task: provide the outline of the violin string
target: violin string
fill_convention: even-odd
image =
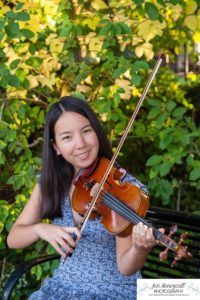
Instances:
[[[125,204],[123,203],[112,195],[112,194],[104,190],[101,190],[105,193],[100,194],[106,205],[110,207],[111,209],[116,210],[117,208],[117,211],[120,215],[120,212],[123,216],[124,217],[128,218],[131,223],[134,222],[134,224],[138,224],[136,223],[141,222],[151,228],[152,228],[155,238],[162,242],[168,247],[172,249],[173,250],[175,249],[177,245],[176,242],[175,242],[171,240],[166,236],[164,235],[154,227],[153,227],[145,220],[140,217],[132,210]]]

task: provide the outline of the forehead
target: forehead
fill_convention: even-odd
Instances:
[[[81,128],[87,125],[90,125],[90,121],[85,117],[82,115],[75,112],[70,112],[66,111],[68,112],[63,112],[55,124],[54,129],[55,133],[60,133],[64,131],[70,131],[70,132]]]

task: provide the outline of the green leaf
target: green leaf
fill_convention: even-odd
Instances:
[[[15,16],[15,20],[22,21],[26,21],[30,20],[30,18],[29,14],[28,14],[25,12],[18,12],[20,13],[16,13]]]
[[[8,82],[8,78],[4,76],[0,81],[0,85],[3,89],[4,88],[7,86]]]
[[[160,167],[159,171],[161,176],[164,176],[168,174],[171,168],[171,163],[170,163],[167,161],[163,162],[160,166]]]
[[[157,0],[160,5],[165,6],[165,4],[164,0]]]
[[[115,79],[118,78],[127,71],[127,66],[125,65],[126,66],[121,66],[116,69],[113,73],[112,77]]]
[[[4,27],[6,22],[5,19],[0,19],[0,29],[1,31]]]
[[[5,148],[7,144],[2,140],[0,140],[0,150],[4,149]]]
[[[4,52],[0,49],[0,58],[5,58],[6,57]]]
[[[147,102],[150,106],[156,107],[160,107],[158,108],[161,109],[161,104],[160,100],[156,99],[148,99]]]
[[[156,116],[160,114],[160,106],[155,107],[157,106],[153,107],[149,112],[147,116],[147,119],[152,119],[156,117]]]
[[[20,2],[16,5],[15,9],[18,10],[20,10],[24,5],[24,3]]]
[[[6,17],[7,19],[14,20],[15,18],[15,13],[13,11],[9,11],[8,13],[7,11]]]
[[[36,68],[38,68],[41,64],[43,61],[43,59],[39,57],[30,57],[30,58],[25,61],[25,62],[27,65],[32,66]]]
[[[150,174],[149,175],[150,179],[156,178],[158,174],[158,169],[154,167],[150,169]]]
[[[109,32],[112,27],[112,24],[110,23],[106,23],[108,24],[99,30],[99,35],[102,36],[100,35],[104,36],[108,35]]]
[[[123,132],[126,125],[126,122],[124,121],[120,121],[122,122],[118,122],[116,126],[115,125],[114,129],[117,135],[118,134],[122,134],[122,132]]]
[[[170,112],[176,107],[176,103],[174,101],[170,101],[166,103],[166,107],[169,112]]]
[[[131,80],[131,81],[135,86],[139,86],[141,82],[142,78],[141,76],[137,74],[133,74]]]
[[[131,32],[131,30],[129,26],[125,23],[120,22],[119,24],[122,30],[122,34],[130,34]]]
[[[16,76],[21,80],[19,81],[23,81],[26,77],[26,74],[24,69],[20,68],[16,70]]]
[[[149,166],[153,166],[159,164],[161,161],[162,163],[163,157],[160,155],[154,155],[150,157],[147,161],[146,165]]]
[[[165,134],[167,135],[164,135],[159,144],[159,145],[162,150],[167,148],[170,143],[172,142],[173,138],[174,137],[170,134]]]
[[[29,80],[27,78],[23,78],[25,79],[21,82],[21,86],[26,89],[28,89],[30,86]]]
[[[185,113],[187,110],[187,109],[183,107],[179,107],[175,109],[172,114],[174,116],[172,117],[178,118],[182,118]]]
[[[30,30],[28,29],[21,29],[20,31],[23,36],[27,38],[33,38],[35,34]]]
[[[5,158],[3,153],[0,149],[0,165],[4,165],[5,161]]]
[[[134,0],[134,2],[137,6],[142,4],[144,1],[145,0]]]
[[[11,86],[15,86],[13,87],[19,88],[20,86],[20,80],[14,75],[10,75],[8,79],[8,84]]]
[[[8,23],[9,24],[5,26],[5,31],[7,35],[11,38],[19,37],[20,35],[19,25],[16,23],[12,21]]]
[[[36,50],[36,45],[32,44],[29,45],[29,50],[32,55],[35,54]]]
[[[135,72],[139,70],[140,69],[148,70],[147,69],[149,68],[149,64],[145,61],[141,61],[143,60],[139,61],[139,60],[137,61],[136,61],[132,64],[131,69],[134,73]]]
[[[159,18],[160,15],[159,12],[158,8],[153,4],[151,3],[146,3],[145,6],[146,13],[147,13],[150,18],[150,19],[154,20]]]
[[[17,59],[13,61],[10,65],[11,70],[16,69],[21,60],[19,59]]]
[[[1,34],[0,32],[0,41],[3,40],[3,39],[5,35],[3,31]]]
[[[122,30],[121,26],[117,23],[115,24],[113,24],[112,28],[113,26],[113,33],[115,36],[120,35],[122,34]]]
[[[199,178],[200,178],[200,167],[198,168],[196,168],[190,172],[190,180],[194,180],[194,181]]]
[[[156,127],[157,129],[161,129],[163,127],[164,123],[167,118],[168,114],[165,112],[163,113],[157,118],[156,123],[155,121]]]
[[[62,28],[62,29],[59,34],[60,37],[67,37],[73,29],[73,25],[74,24],[70,23],[65,26],[67,27]]]
[[[194,155],[193,154],[189,154],[187,158],[186,159],[187,164],[193,166],[194,160]]]

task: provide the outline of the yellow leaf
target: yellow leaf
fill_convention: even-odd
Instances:
[[[27,95],[27,91],[26,89],[22,90],[16,90],[16,89],[12,87],[8,87],[7,90],[7,92],[8,98],[12,99],[10,98],[22,99],[26,99]]]
[[[195,15],[191,15],[189,16],[188,16],[185,18],[184,23],[189,29],[193,31],[197,28],[198,24],[198,20],[196,16]]]
[[[171,17],[173,21],[177,21],[181,15],[182,11],[182,6],[179,4],[178,4],[174,6],[173,12],[171,16]]]
[[[29,81],[30,87],[30,88],[34,88],[38,86],[38,82],[37,77],[32,75],[28,75],[27,77]]]
[[[92,39],[91,39],[89,43],[89,50],[92,51],[97,52],[101,51],[103,43],[102,39],[100,38],[102,37],[97,37]]]
[[[53,86],[56,82],[56,78],[54,73],[52,74],[47,78],[47,77],[41,75],[39,76],[38,77],[39,82],[41,83],[43,87],[46,86],[48,86],[51,90]]]
[[[83,93],[90,93],[91,91],[91,87],[83,84],[80,84],[76,86],[76,91]]]
[[[43,75],[49,76],[50,73],[54,70],[58,71],[61,67],[61,65],[58,61],[58,59],[55,55],[54,57],[48,57],[45,59],[43,61],[40,67],[40,70]]]
[[[64,83],[60,89],[58,90],[61,90],[60,98],[61,98],[65,96],[70,95],[69,88],[69,86]]]
[[[135,48],[135,52],[138,57],[142,57],[140,56],[145,55],[145,57],[149,60],[151,60],[153,58],[154,54],[153,49],[153,45],[150,43],[144,43]]]
[[[186,14],[187,14],[190,15],[188,14],[193,14],[197,8],[198,7],[196,2],[194,1],[188,1],[186,5]]]
[[[9,65],[15,60],[19,58],[17,53],[12,49],[14,48],[9,47],[5,47],[3,50],[6,55],[6,56],[8,59],[7,64]]]
[[[144,38],[145,41],[147,42],[154,38],[154,37],[158,35],[161,36],[163,28],[165,28],[166,24],[167,23],[163,22],[162,23],[157,20],[149,20],[149,19],[139,24],[138,29],[138,35]]]
[[[142,57],[143,53],[144,53],[144,49],[142,45],[138,46],[135,48],[135,53],[137,57]]]
[[[100,0],[93,0],[95,1],[91,1],[91,4],[94,9],[98,11],[99,10],[103,9],[107,9],[108,7],[105,3],[104,1]]]
[[[122,93],[120,93],[120,97],[125,100],[131,99],[130,98],[132,94],[132,86],[129,80],[121,79],[116,79],[116,81],[115,81],[117,85],[121,88],[123,88],[124,92]]]
[[[92,18],[88,18],[84,19],[83,24],[86,25],[84,24],[88,25],[89,28],[93,30],[95,30],[97,26],[97,25],[99,22],[100,18],[97,16],[96,16]]]
[[[41,20],[40,21],[40,16],[38,15],[30,15],[30,20],[26,22],[20,21],[19,22],[20,27],[21,29],[25,28],[30,30],[34,32],[35,33],[40,32],[42,28],[42,26],[40,22]]]
[[[200,43],[200,32],[195,32],[193,37],[195,42],[198,43]]]
[[[24,43],[22,47],[20,47],[18,51],[20,54],[23,53],[27,53],[29,48],[30,44],[26,43]]]
[[[10,11],[10,8],[8,6],[4,6],[4,4],[0,4],[1,6],[0,12],[0,16],[4,16],[6,13]]]
[[[50,46],[50,48],[51,52],[57,54],[57,53],[61,53],[63,48],[64,43],[64,39],[57,36],[57,35],[53,33],[51,34],[50,34],[46,40],[46,44]]]

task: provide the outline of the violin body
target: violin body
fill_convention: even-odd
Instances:
[[[103,157],[99,162],[95,162],[95,168],[93,167],[86,169],[81,169],[74,182],[75,188],[72,197],[72,206],[74,210],[85,217],[88,211],[92,208],[89,218],[94,219],[99,216],[101,217],[101,222],[110,233],[120,236],[126,236],[130,234],[132,230],[132,226],[140,222],[151,228],[154,236],[154,238],[167,248],[159,254],[161,260],[167,259],[167,254],[170,249],[177,254],[171,265],[173,267],[178,260],[191,258],[192,254],[188,251],[187,247],[181,244],[187,239],[187,233],[183,233],[178,243],[171,238],[177,229],[177,225],[173,225],[168,236],[167,236],[152,226],[144,218],[149,205],[149,196],[137,187],[129,183],[121,183],[122,174],[118,168],[113,167],[108,175],[104,185],[96,199],[95,205],[92,205],[92,201],[99,191],[99,183],[109,164],[109,160]]]
[[[129,183],[121,183],[120,181],[122,174],[119,169],[114,166],[108,176],[103,188],[96,202],[92,212],[89,218],[96,218],[97,216],[101,216],[101,221],[108,231],[112,234],[121,236],[125,236],[129,235],[132,229],[133,223],[128,220],[116,212],[107,205],[111,199],[118,199],[127,206],[139,216],[143,218],[148,210],[149,203],[149,199],[148,195],[137,187]],[[104,174],[109,164],[109,160],[105,158],[101,158],[96,167],[95,171],[91,174],[86,174],[82,173],[80,176],[78,175],[75,181],[75,187],[72,198],[72,208],[80,214],[84,215],[88,209],[91,201],[93,197],[93,193],[95,192],[95,184],[100,182],[102,178],[102,174]]]

